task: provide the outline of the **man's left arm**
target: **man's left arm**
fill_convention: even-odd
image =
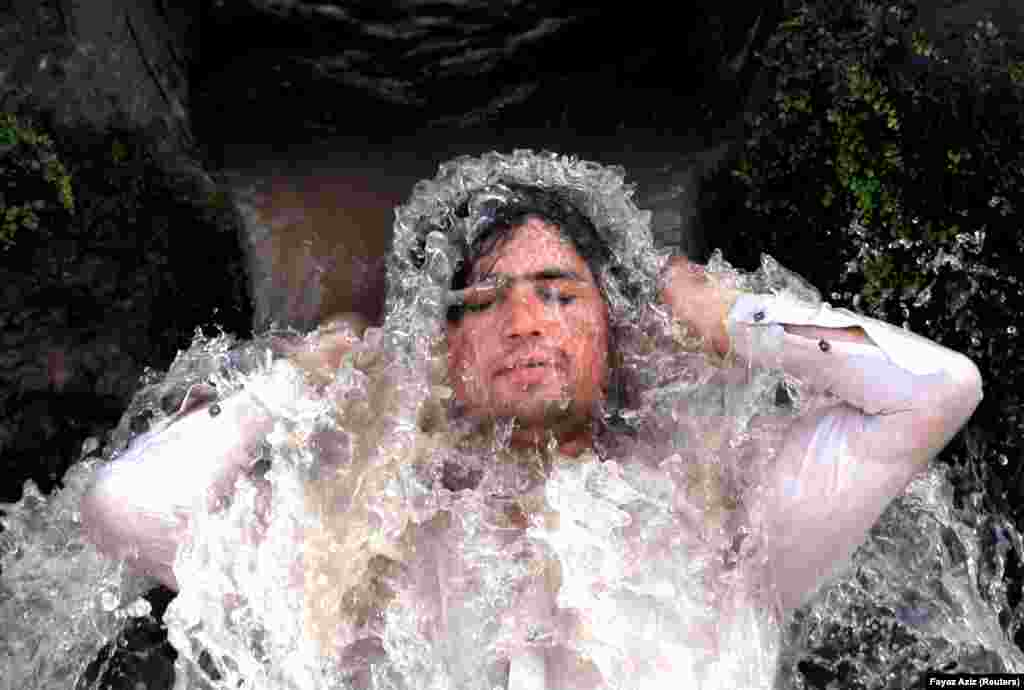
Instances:
[[[719,356],[730,351],[752,366],[775,366],[815,388],[831,391],[838,399],[837,404],[797,420],[786,439],[773,472],[759,492],[754,510],[761,525],[767,571],[776,601],[784,611],[795,607],[849,559],[886,507],[965,424],[982,399],[982,382],[977,367],[966,357],[901,328],[824,304],[811,305],[774,295],[748,294],[722,287],[695,265],[678,260],[671,263],[663,296],[676,316],[696,329]]]

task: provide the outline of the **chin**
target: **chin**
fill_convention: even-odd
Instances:
[[[569,430],[575,430],[586,426],[591,422],[596,405],[585,395],[573,395],[565,384],[557,386],[537,386],[528,391],[509,389],[482,391],[456,391],[458,414],[485,423],[514,421],[516,429],[515,436],[547,436],[552,433],[560,436]]]
[[[512,420],[515,424],[515,436],[522,438],[545,438],[552,434],[560,437],[569,431],[574,431],[587,425],[591,418],[590,410],[581,408],[577,403],[571,402],[566,406],[564,399],[548,399],[550,400],[531,401],[526,404],[504,405],[490,415],[495,420]]]

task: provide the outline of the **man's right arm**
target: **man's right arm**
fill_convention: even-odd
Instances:
[[[273,427],[272,417],[260,403],[244,390],[224,400],[195,405],[169,426],[135,439],[124,452],[111,462],[99,468],[81,504],[81,518],[86,533],[100,551],[115,559],[123,559],[139,572],[152,576],[168,587],[178,589],[172,568],[178,545],[194,510],[214,507],[220,499],[231,492],[239,475],[251,464],[256,447]]]
[[[288,362],[277,362],[265,380],[256,379],[250,387],[221,400],[214,400],[202,383],[191,388],[168,426],[136,438],[116,459],[99,468],[81,503],[81,518],[86,533],[102,552],[113,558],[123,559],[140,572],[152,576],[171,589],[178,589],[172,568],[178,546],[194,511],[214,509],[220,500],[231,493],[239,476],[251,466],[258,446],[275,425],[270,409],[313,390],[299,391],[306,384],[321,385],[339,365],[366,323],[346,315],[329,323],[316,334],[286,348]],[[269,497],[270,486],[264,483],[259,489]]]

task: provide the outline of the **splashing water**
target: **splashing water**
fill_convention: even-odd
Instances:
[[[718,567],[731,496],[695,491],[691,441],[670,455],[656,455],[654,445],[637,444],[632,457],[602,462],[594,455],[518,458],[498,441],[482,447],[443,418],[446,391],[426,362],[417,366],[408,349],[379,329],[371,329],[342,366],[326,394],[333,407],[315,401],[279,406],[277,430],[269,437],[271,500],[261,509],[257,482],[243,477],[226,507],[197,515],[174,562],[180,591],[163,618],[176,650],[178,688],[492,688],[504,681],[505,659],[540,653],[559,687],[676,687],[688,677],[695,688],[770,686],[779,656],[779,629],[749,601],[735,571]],[[954,511],[944,472],[924,474],[885,515],[855,559],[852,574],[823,591],[784,631],[778,686],[808,687],[796,664],[815,664],[870,688],[954,662],[959,670],[1023,670],[1024,664],[998,621],[1009,605],[998,589],[1005,553],[1021,549],[1020,535],[1009,525],[981,515]],[[129,618],[150,613],[139,595],[147,584],[96,553],[79,530],[76,508],[95,463],[81,462],[66,474],[63,489],[45,498],[29,483],[21,501],[4,509],[2,620],[4,688],[70,688]],[[164,379],[152,379],[129,410],[113,444],[128,436],[127,421],[150,409],[159,424],[158,396],[170,383],[191,382],[205,372],[227,390],[243,385],[282,400],[295,381],[243,363],[229,338],[197,339]],[[650,405],[685,399],[691,413],[728,403],[763,411],[765,381],[718,382],[710,371],[684,388],[677,383],[656,390]],[[441,478],[455,466],[479,480],[452,491]],[[254,539],[254,516],[263,510],[267,531]],[[728,452],[707,470],[728,474]],[[725,437],[734,432],[734,416],[716,430]],[[210,373],[210,357],[230,365]],[[985,529],[997,536],[984,544]]]
[[[1009,604],[1004,577],[1007,558],[1022,553],[1021,535],[1006,518],[981,512],[975,506],[955,510],[949,468],[938,465],[916,479],[880,519],[870,538],[854,557],[850,574],[824,589],[810,606],[797,613],[786,633],[778,688],[816,687],[826,679],[836,679],[842,687],[879,687],[908,686],[925,672],[988,673],[1021,672],[1024,668],[1024,656],[1011,640],[1021,615]]]
[[[7,514],[2,520],[4,531],[0,536],[0,631],[0,689],[25,688],[62,690],[73,686],[106,643],[116,635],[127,619],[149,614],[149,603],[139,597],[143,590],[140,584],[125,576],[122,566],[103,558],[83,536],[78,521],[78,503],[94,464],[86,462],[72,467],[64,477],[64,489],[43,497],[32,482],[26,482],[21,500],[17,504],[0,506]]]
[[[267,471],[242,474],[228,498],[193,514],[173,562],[179,592],[163,617],[176,657],[176,689],[500,689],[524,669],[540,669],[551,688],[801,688],[817,684],[814,676],[840,679],[843,687],[909,685],[921,671],[956,665],[959,670],[1024,670],[1024,659],[1006,635],[1012,611],[1000,583],[1008,553],[1024,554],[1021,537],[1011,525],[970,506],[954,511],[947,476],[936,468],[925,474],[886,512],[848,570],[783,626],[758,604],[758,586],[749,578],[750,527],[739,496],[762,480],[793,420],[831,402],[775,369],[754,370],[712,361],[689,346],[657,308],[631,315],[618,366],[641,394],[620,412],[625,431],[574,458],[551,448],[525,452],[510,448],[508,428],[481,428],[453,415],[438,303],[428,276],[392,261],[389,278],[396,287],[384,327],[367,329],[326,385],[315,389],[289,362],[271,359],[275,334],[239,347],[230,337],[197,338],[163,377],[150,375],[112,437],[104,461],[125,452],[133,421],[146,416],[158,427],[168,418],[161,402],[170,392],[198,382],[213,383],[222,398],[244,389],[272,414],[276,424],[255,461]],[[82,534],[77,508],[97,462],[83,461],[67,472],[63,489],[45,498],[28,485],[21,501],[4,508],[0,592],[0,689],[88,687],[85,669],[131,618],[150,615],[141,594],[150,583],[97,554]],[[649,284],[664,259],[644,242],[644,221],[627,202],[603,206],[589,196],[581,204],[620,228],[625,241],[614,247],[628,281]],[[471,165],[442,170],[446,183],[420,186],[420,198],[442,200],[398,214],[397,246],[414,247],[414,220],[424,214],[442,217],[455,188],[491,182],[489,168]],[[716,254],[707,268],[738,287],[820,303],[818,292],[769,257],[751,275],[735,270]],[[552,175],[572,189],[622,186],[614,171],[517,156],[508,165],[523,176]],[[629,313],[622,293],[609,289],[612,312]],[[462,221],[471,234],[479,219],[472,215]]]

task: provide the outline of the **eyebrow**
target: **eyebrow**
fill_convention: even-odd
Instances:
[[[524,274],[517,276],[504,273],[487,273],[484,278],[467,284],[464,289],[449,292],[446,299],[448,306],[462,306],[491,293],[491,291],[503,289],[508,283],[518,279],[534,282],[542,282],[558,280],[565,280],[584,283],[588,282],[584,276],[570,269],[550,267],[541,270]]]
[[[577,282],[586,282],[585,278],[577,272],[568,269],[556,268],[546,268],[541,270],[516,276],[503,273],[490,273],[486,275],[485,280],[494,280],[499,283],[504,282],[510,282],[517,279],[538,282],[561,280],[565,280]],[[473,284],[478,284],[484,281],[478,280]]]

